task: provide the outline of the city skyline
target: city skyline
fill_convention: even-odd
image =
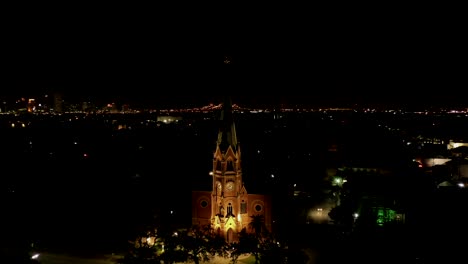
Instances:
[[[54,14],[48,20],[23,11],[5,33],[5,47],[2,62],[5,68],[1,95],[33,96],[44,92],[58,91],[78,97],[91,97],[111,99],[122,98],[134,102],[149,101],[157,95],[166,94],[164,101],[172,94],[173,102],[203,104],[210,101],[207,95],[231,87],[235,94],[258,94],[254,96],[239,95],[239,101],[254,102],[268,101],[317,105],[362,104],[406,105],[411,104],[436,105],[463,104],[459,90],[468,84],[462,66],[467,55],[457,16],[435,20],[421,12],[386,13],[367,13],[360,17],[341,11],[329,16],[308,18],[298,14],[276,19],[241,26],[233,14],[225,13],[219,21],[220,30],[211,30],[197,23],[182,23],[182,27],[173,24],[155,27],[144,24],[119,23],[111,18],[107,23],[104,18],[91,16],[85,21],[73,14],[69,16]],[[230,65],[223,64],[225,55],[230,57]]]
[[[468,103],[457,93],[450,94],[436,93],[430,93],[430,91],[423,91],[419,94],[412,94],[396,93],[389,91],[384,91],[380,93],[354,94],[352,92],[337,94],[332,94],[326,91],[320,94],[309,93],[309,94],[300,93],[293,95],[275,93],[271,93],[260,95],[257,94],[245,95],[240,94],[232,95],[233,103],[246,107],[309,107],[313,108],[320,107],[358,107],[399,108],[435,108],[439,107],[446,108],[464,108],[468,107]],[[0,99],[9,102],[23,98],[27,99],[32,98],[39,100],[52,100],[55,94],[60,94],[61,98],[69,103],[90,102],[100,104],[107,104],[111,103],[126,104],[136,107],[172,107],[176,108],[195,107],[205,106],[209,104],[218,104],[222,102],[223,95],[186,94],[181,92],[180,94],[155,94],[150,90],[145,90],[131,89],[131,91],[110,92],[106,93],[102,92],[70,91],[60,91],[52,89],[39,89],[35,91],[16,91],[7,95],[0,93]],[[50,99],[46,99],[46,94]]]

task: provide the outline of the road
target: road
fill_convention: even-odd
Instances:
[[[116,264],[116,258],[111,256],[103,256],[95,257],[91,258],[91,257],[87,258],[67,255],[63,254],[46,253],[42,253],[40,256],[40,263],[43,264]]]

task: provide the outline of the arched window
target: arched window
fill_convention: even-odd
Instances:
[[[232,205],[233,204],[229,203],[227,209],[227,216],[232,216],[230,215],[234,216],[233,213]]]
[[[226,171],[234,171],[234,167],[233,162],[232,160],[228,160],[227,162],[227,166]]]
[[[243,214],[246,214],[247,212],[247,203],[243,200],[242,199],[241,206],[241,212],[239,213]]]
[[[224,214],[224,207],[221,205],[220,204],[219,210],[219,214],[222,218]]]

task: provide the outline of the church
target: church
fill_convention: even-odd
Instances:
[[[226,97],[221,112],[219,120],[219,130],[213,157],[213,167],[210,173],[212,177],[211,190],[201,191],[192,191],[192,225],[209,225],[230,243],[238,240],[238,234],[244,227],[247,232],[254,232],[249,226],[252,220],[252,216],[262,215],[264,222],[264,227],[271,232],[272,215],[271,208],[271,197],[267,195],[248,193],[248,186],[244,185],[242,170],[242,161],[240,145],[237,138],[235,125],[233,117],[232,103],[230,97]]]

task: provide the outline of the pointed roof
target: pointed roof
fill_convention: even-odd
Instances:
[[[237,149],[237,143],[238,145],[232,110],[232,101],[230,96],[225,96],[225,98],[221,112],[220,119],[219,118],[220,123],[217,142],[217,146],[223,151],[227,150],[230,145],[234,151]]]

